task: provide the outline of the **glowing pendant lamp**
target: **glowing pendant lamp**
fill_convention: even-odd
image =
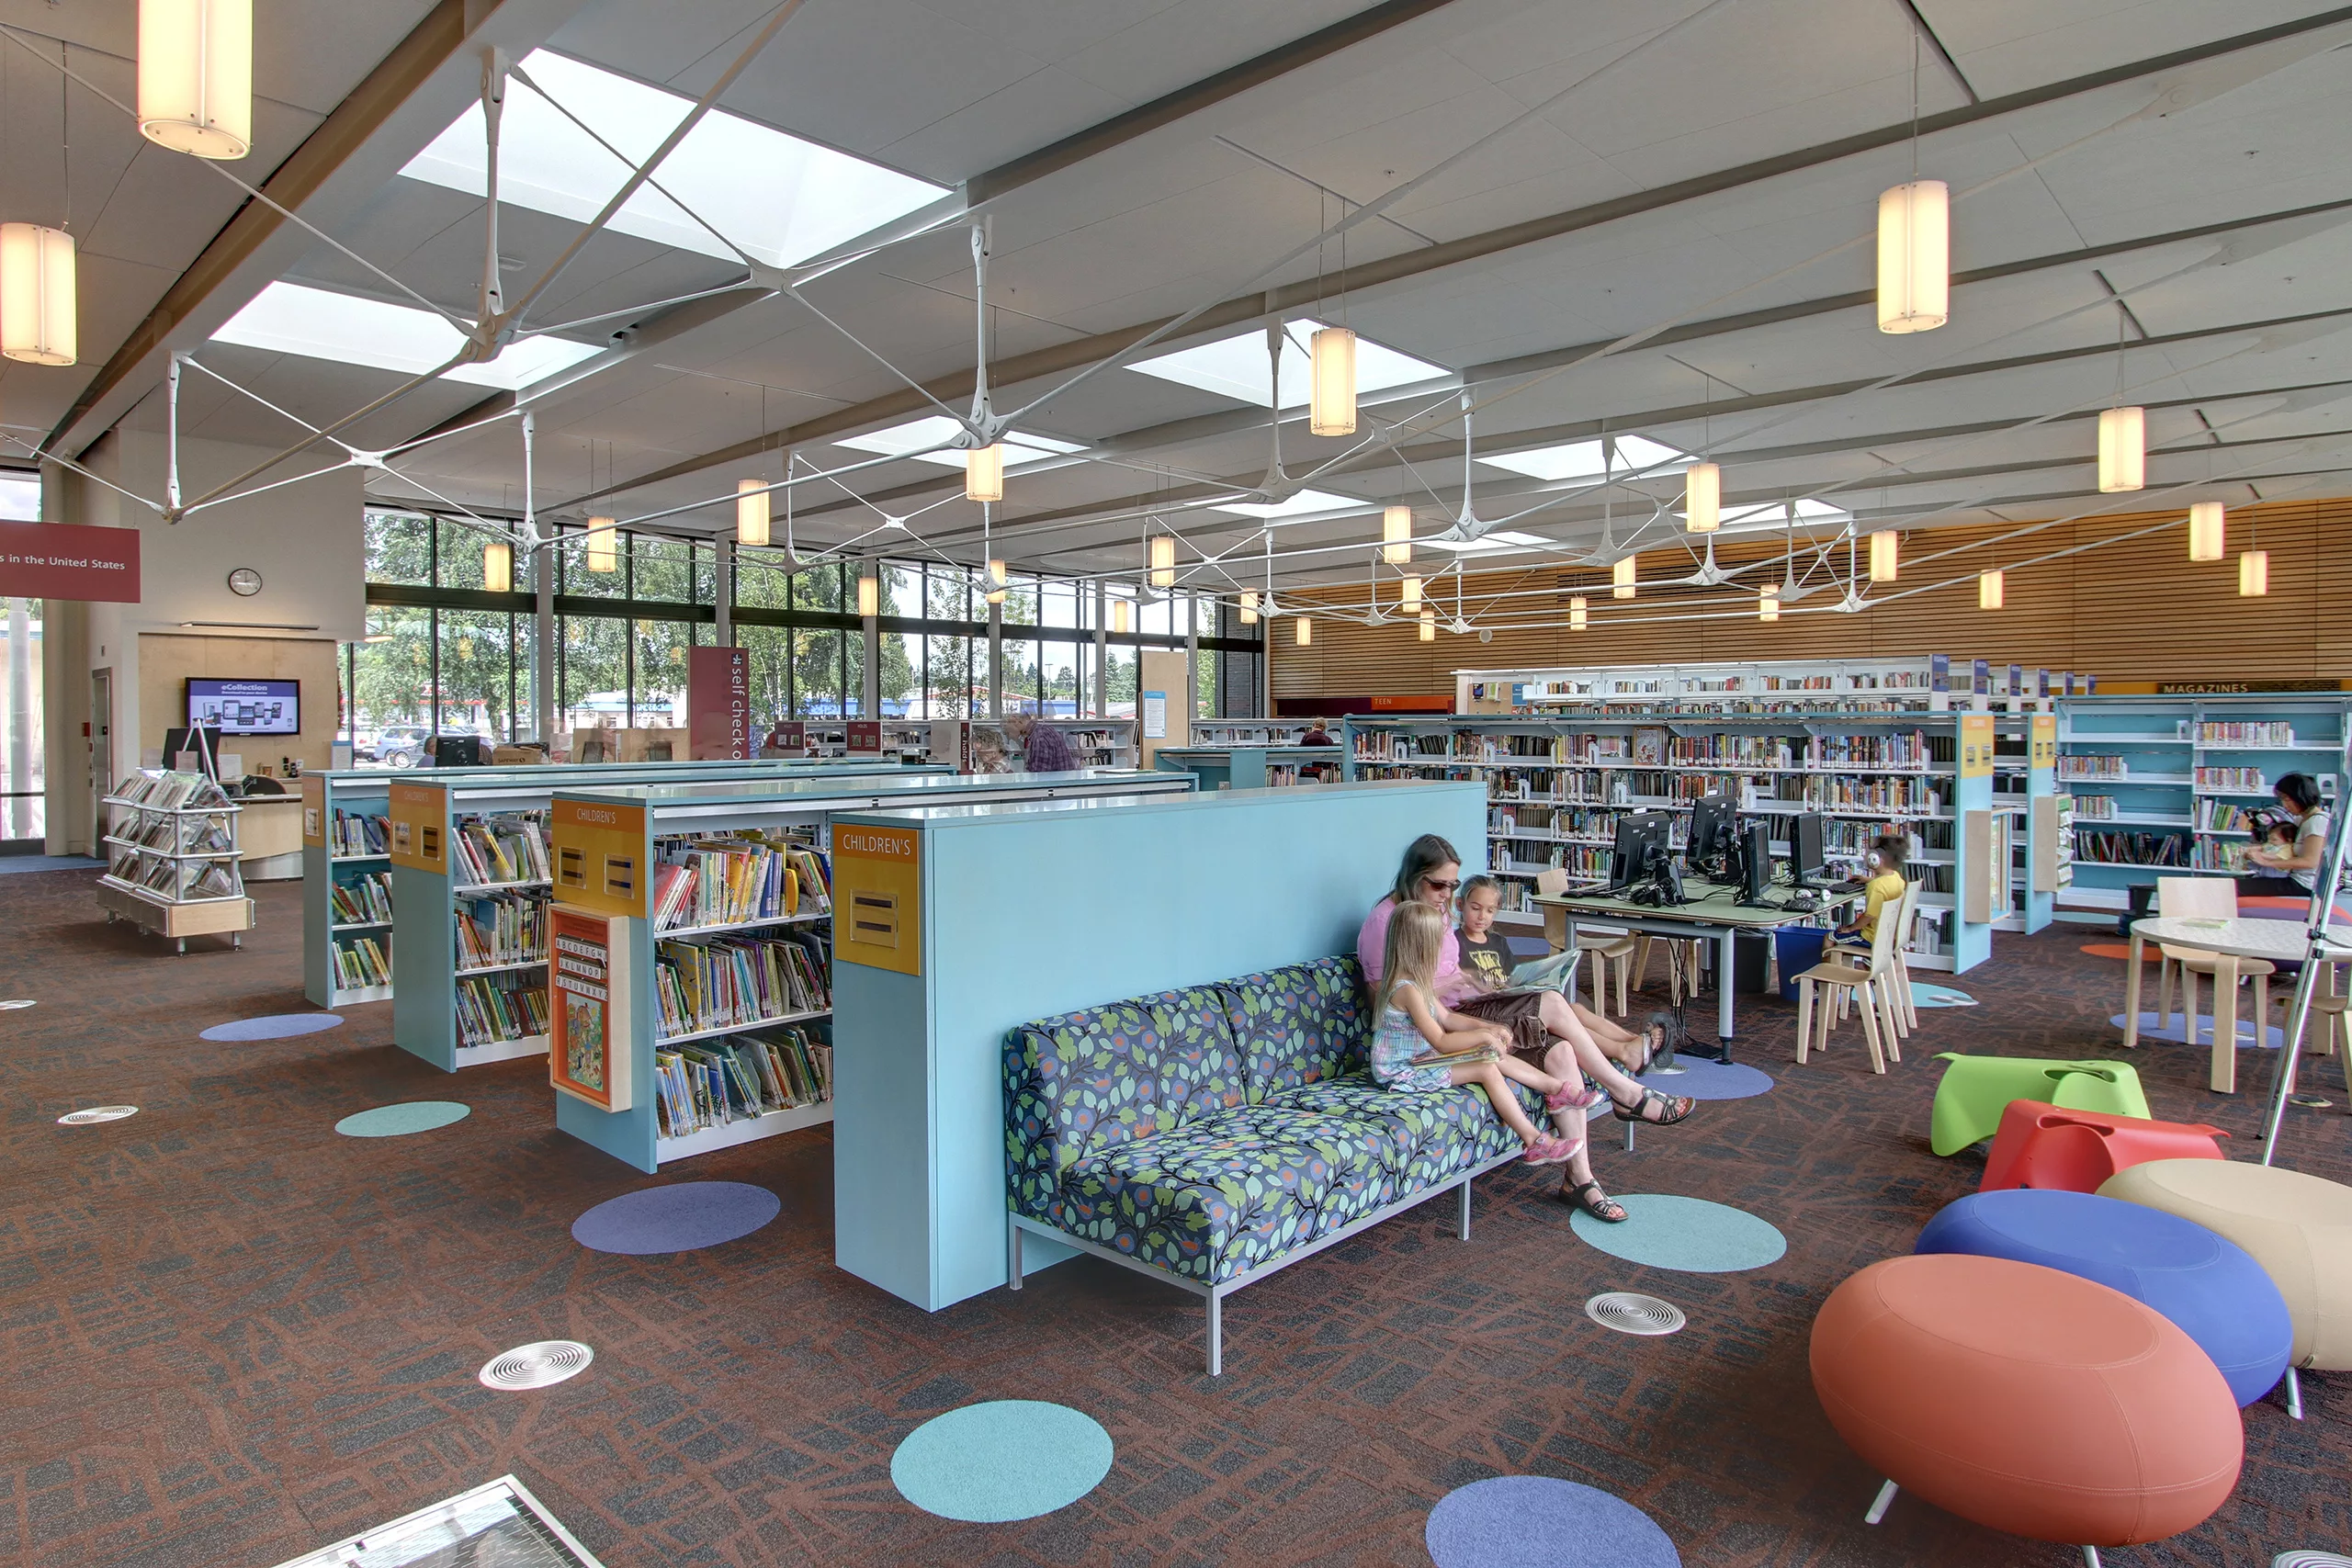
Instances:
[[[1128,635],[1132,630],[1131,609],[1129,601],[1122,598],[1112,600],[1111,631],[1118,635]]]
[[[70,233],[26,222],[0,223],[0,355],[17,361],[54,367],[72,366],[77,359],[75,249]]]
[[[501,541],[485,543],[482,555],[482,567],[485,590],[494,592],[512,592],[512,566],[513,555],[511,544]]]
[[[1714,532],[1720,525],[1720,468],[1712,461],[1692,464],[1686,472],[1686,531],[1690,534]]]
[[[1611,570],[1612,597],[1621,600],[1631,600],[1636,596],[1637,574],[1637,557],[1629,555],[1614,563]]]
[[[966,496],[968,501],[991,502],[1001,502],[1004,496],[1004,447],[1001,443],[969,450],[965,453],[967,471]]]
[[[1869,579],[1875,583],[1897,581],[1899,561],[1899,533],[1892,530],[1881,530],[1870,535],[1869,563]]]
[[[770,492],[763,479],[747,479],[739,481],[736,507],[736,541],[740,546],[764,547],[769,544],[771,517]]]
[[[1311,392],[1309,431],[1316,436],[1346,436],[1355,433],[1357,423],[1356,371],[1356,335],[1344,327],[1324,327],[1314,333],[1311,340]]]
[[[1997,611],[2005,606],[2005,575],[1999,569],[1980,573],[1979,581],[1979,609],[1985,611]]]
[[[1422,600],[1422,580],[1417,576],[1408,575],[1401,580],[1400,592],[1400,611],[1408,615],[1419,613]]]
[[[856,591],[857,614],[862,617],[875,617],[879,612],[878,579],[869,570],[858,578]]]
[[[589,571],[608,574],[617,570],[617,552],[614,518],[607,516],[591,516],[587,521],[585,563]]]
[[[1171,587],[1175,579],[1176,541],[1173,536],[1160,535],[1152,537],[1149,544],[1150,582],[1155,587]]]
[[[1573,631],[1582,631],[1588,628],[1589,601],[1583,596],[1571,598],[1569,605],[1569,628]]]
[[[1239,596],[1239,622],[1245,626],[1255,626],[1259,620],[1259,596],[1255,591],[1242,591]]]
[[[2256,549],[2242,553],[2239,558],[2239,595],[2248,597],[2266,596],[2267,592],[2267,551]]]
[[[1929,331],[1944,325],[1949,318],[1949,190],[1944,181],[1915,180],[1885,190],[1879,204],[1877,323],[1882,333],[1905,333]]]
[[[1776,623],[1780,617],[1780,602],[1776,591],[1768,589],[1759,593],[1758,603],[1758,620],[1763,623]]]
[[[149,140],[167,149],[213,160],[239,160],[250,152],[253,91],[253,0],[140,0],[136,99],[140,132]]]
[[[1420,614],[1419,619],[1419,640],[1425,642],[1431,642],[1435,640],[1436,631],[1436,619],[1434,612],[1425,609]]]
[[[991,585],[985,596],[986,603],[992,604],[1001,604],[1006,599],[1007,569],[1005,561],[992,558],[988,563],[989,579]]]
[[[2200,502],[2191,505],[2188,515],[2189,532],[2188,558],[2193,562],[2214,562],[2223,558],[2226,552],[2226,518],[2224,503],[2217,502]]]
[[[1296,618],[1295,637],[1296,646],[1304,648],[1312,645],[1312,623],[1310,618],[1305,615],[1301,615]]]
[[[1412,512],[1410,506],[1385,507],[1383,515],[1383,560],[1389,565],[1408,565],[1412,558]]]
[[[2105,409],[2099,416],[2098,457],[2098,490],[2105,493],[2136,491],[2144,487],[2144,411],[2138,406]]]

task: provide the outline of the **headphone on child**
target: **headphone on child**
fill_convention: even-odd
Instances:
[[[1865,859],[1866,863],[1874,868],[1879,867],[1883,863],[1879,852],[1875,849],[1866,852]]]

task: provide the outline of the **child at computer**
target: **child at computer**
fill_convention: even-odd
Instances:
[[[1438,1092],[1460,1086],[1480,1087],[1498,1116],[1523,1141],[1527,1165],[1568,1163],[1582,1148],[1581,1134],[1564,1138],[1539,1131],[1518,1103],[1506,1080],[1521,1082],[1545,1097],[1546,1110],[1563,1111],[1582,1098],[1582,1083],[1572,1087],[1510,1054],[1514,1041],[1510,1030],[1449,1010],[1435,999],[1434,978],[1445,933],[1444,915],[1426,903],[1414,902],[1396,907],[1389,920],[1382,972],[1372,1006],[1375,1025],[1369,1045],[1370,1068],[1374,1078],[1394,1092]]]
[[[1903,872],[1907,853],[1907,840],[1902,835],[1885,835],[1875,840],[1864,857],[1868,877],[1862,913],[1853,923],[1838,928],[1838,941],[1867,946],[1874,942],[1882,912],[1890,905],[1899,907],[1907,886]]]

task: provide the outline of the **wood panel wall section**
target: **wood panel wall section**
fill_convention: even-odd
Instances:
[[[1632,604],[1611,599],[1606,571],[1542,565],[1471,574],[1464,594],[1471,616],[1541,623],[1495,630],[1489,642],[1439,627],[1437,640],[1423,644],[1410,621],[1369,627],[1317,615],[1310,647],[1296,648],[1290,620],[1275,622],[1269,641],[1272,693],[1276,699],[1451,691],[1455,670],[1820,658],[1924,657],[1935,652],[2095,673],[2104,682],[2352,678],[2352,498],[2232,509],[2225,560],[2201,565],[2188,560],[2185,510],[2066,522],[2002,546],[1970,548],[2006,529],[1929,529],[1905,535],[1898,590],[1957,578],[1951,585],[1852,615],[1820,610],[1836,600],[1824,590],[1765,625],[1754,616],[1758,572],[1743,579],[1741,591],[1648,588]],[[2237,555],[2256,544],[2268,553],[2269,594],[2239,597]],[[1979,611],[1974,573],[1997,565],[2005,568],[2005,609]],[[1717,547],[1718,563],[1733,567],[1781,553],[1778,544],[1725,542]],[[1645,579],[1681,574],[1684,552],[1665,544],[1641,557]],[[1362,604],[1363,590],[1283,594],[1285,604]],[[1579,593],[1590,601],[1589,630],[1568,631],[1567,600]],[[2099,547],[2022,569],[2011,562],[2085,545]],[[1455,597],[1450,578],[1435,598],[1442,614],[1451,615]],[[2133,540],[2120,537],[2170,519],[2177,524]],[[1382,600],[1394,612],[1394,577],[1382,582]]]
[[[299,736],[224,737],[221,750],[242,755],[248,772],[277,765],[281,757],[294,758],[306,769],[328,768],[340,717],[336,642],[314,639],[141,634],[138,660],[139,702],[138,745],[141,751],[161,749],[166,729],[185,723],[187,678],[300,680],[302,728]]]

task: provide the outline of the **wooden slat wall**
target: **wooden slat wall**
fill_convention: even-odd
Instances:
[[[1611,626],[1612,613],[1734,607],[1724,593],[1646,590],[1634,606],[1610,600],[1605,575],[1544,567],[1473,574],[1466,592],[1474,615],[1482,592],[1553,588],[1550,598],[1507,601],[1505,614],[1523,617],[1542,604],[1546,625],[1494,633],[1491,642],[1440,629],[1436,641],[1423,644],[1410,623],[1366,627],[1317,617],[1310,648],[1295,648],[1290,621],[1276,624],[1269,648],[1276,698],[1451,692],[1455,669],[1848,657],[1922,657],[1934,652],[2096,673],[2104,681],[2319,679],[2352,678],[2352,498],[2232,510],[2225,561],[2194,566],[2187,558],[2186,525],[2006,574],[2006,608],[1979,612],[1973,581],[1855,615],[1787,613],[1773,626],[1757,622],[1749,592],[1730,618]],[[1932,530],[1906,536],[1903,578],[1930,581],[1992,564],[1987,551],[1972,550],[1932,563],[1922,558],[1998,530]],[[2001,548],[2013,557],[2107,540],[2183,513],[2108,517],[2061,525]],[[2260,599],[2238,597],[2236,555],[2257,540],[2269,556],[2269,594]],[[1568,632],[1566,601],[1573,591],[1591,600],[1590,629]],[[1717,549],[1726,566],[1777,551],[1757,547]],[[1668,551],[1645,556],[1645,573],[1670,570]],[[1807,610],[1828,601],[1819,593],[1803,602]]]

